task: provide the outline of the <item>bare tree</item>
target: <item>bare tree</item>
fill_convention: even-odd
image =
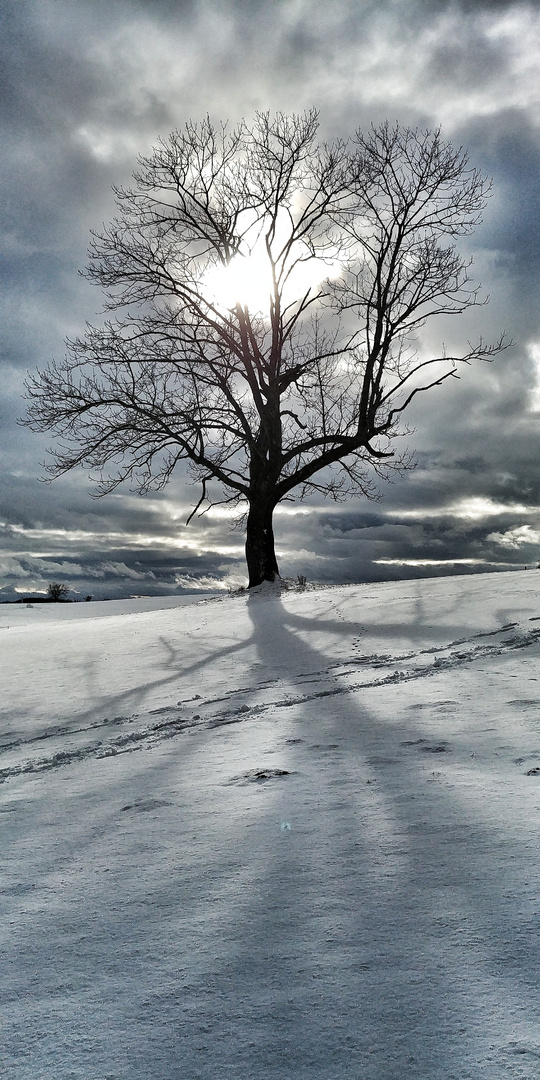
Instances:
[[[69,592],[69,587],[64,583],[52,582],[48,584],[47,592],[48,600],[55,602],[60,602],[66,599]]]
[[[489,358],[506,343],[470,345],[461,356],[426,357],[417,351],[415,336],[429,316],[460,313],[480,301],[454,240],[477,225],[490,185],[469,165],[466,153],[441,141],[440,134],[384,124],[348,143],[317,144],[317,113],[302,116],[258,115],[250,127],[243,123],[231,131],[207,121],[174,133],[140,161],[131,189],[116,189],[119,216],[92,241],[88,276],[105,290],[108,311],[118,313],[69,343],[67,358],[30,378],[28,424],[61,437],[49,472],[53,477],[82,464],[93,471],[100,496],[128,479],[142,492],[166,485],[177,462],[187,459],[201,494],[194,511],[222,501],[247,507],[246,550],[250,588],[278,575],[272,523],[273,510],[280,501],[315,489],[337,499],[354,492],[374,495],[373,478],[407,466],[407,456],[394,453],[402,415],[415,396],[455,375],[458,363]]]

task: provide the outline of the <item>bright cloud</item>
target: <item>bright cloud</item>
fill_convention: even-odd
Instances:
[[[535,383],[531,390],[531,411],[535,413],[540,412],[540,343],[534,342],[530,342],[527,346],[527,352],[534,365]]]
[[[495,532],[488,535],[487,539],[507,548],[516,549],[526,545],[540,545],[540,531],[532,528],[528,523],[521,526],[517,526],[503,533]]]
[[[388,516],[419,520],[449,516],[460,519],[473,521],[503,514],[509,514],[540,513],[540,508],[516,503],[500,503],[488,497],[477,496],[465,498],[444,506],[435,508],[427,508],[396,512],[391,510],[386,512]]]
[[[431,559],[382,558],[373,560],[376,565],[392,565],[397,566],[426,567],[445,566],[468,565],[487,565],[486,560],[482,559],[469,558],[457,559],[443,559],[439,560]]]
[[[175,585],[187,591],[206,591],[210,590],[223,591],[229,587],[229,582],[209,575],[198,576],[182,574],[175,574]]]
[[[420,114],[432,113],[433,122],[442,124],[447,135],[477,117],[490,118],[509,109],[525,111],[540,125],[540,86],[537,75],[540,52],[540,14],[529,5],[513,5],[510,11],[477,10],[465,17],[460,5],[450,3],[423,24],[411,16],[407,25],[390,15],[385,4],[366,22],[363,42],[343,43],[341,52],[327,76],[327,100],[338,102],[354,97],[373,106],[381,103],[417,109]],[[427,87],[432,91],[433,78],[441,80],[438,93],[426,93]],[[324,82],[324,72],[317,70],[317,81]]]

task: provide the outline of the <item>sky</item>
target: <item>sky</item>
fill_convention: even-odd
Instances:
[[[232,587],[246,582],[242,532],[221,509],[185,524],[197,494],[179,473],[164,492],[143,498],[125,488],[97,501],[83,470],[46,484],[41,480],[48,439],[21,426],[25,374],[63,357],[65,337],[79,333],[101,308],[101,294],[82,275],[90,233],[114,216],[113,184],[128,183],[139,155],[190,119],[238,120],[260,110],[299,112],[314,107],[320,111],[321,139],[346,138],[386,118],[408,125],[442,129],[443,137],[467,149],[472,164],[493,178],[493,193],[480,226],[465,243],[474,260],[473,273],[490,302],[460,317],[427,324],[421,346],[439,352],[442,342],[465,351],[469,340],[497,338],[504,329],[515,344],[493,362],[464,368],[461,378],[418,398],[409,415],[408,447],[415,452],[416,469],[381,487],[377,502],[359,498],[338,505],[316,498],[277,510],[274,527],[281,574],[338,583],[508,569],[536,565],[540,557],[540,193],[540,9],[537,3],[430,0],[149,0],[3,0],[0,13],[2,161],[0,165],[2,290],[0,418],[0,599],[40,594],[53,579],[68,583],[73,599],[117,597]]]

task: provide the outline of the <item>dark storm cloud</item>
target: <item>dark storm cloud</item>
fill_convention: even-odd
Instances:
[[[319,523],[321,534],[319,551],[325,555],[327,572],[333,565],[347,564],[354,560],[364,568],[363,580],[381,580],[389,577],[397,579],[446,573],[461,573],[503,570],[536,564],[540,533],[530,530],[511,535],[508,526],[515,520],[513,515],[499,514],[492,517],[489,524],[457,519],[449,515],[427,520],[400,520],[398,515],[389,513],[384,524],[357,530],[350,521],[348,529],[343,530],[340,524],[325,517]],[[327,580],[333,580],[330,572]]]
[[[324,518],[324,525],[326,529],[335,534],[345,534],[352,531],[376,528],[386,523],[386,515],[373,513],[357,511],[343,511],[339,513],[328,513]]]
[[[540,147],[537,124],[514,108],[502,112],[487,125],[478,121],[469,124],[463,133],[464,140],[474,149],[474,158],[482,169],[493,177],[495,202],[498,213],[490,215],[479,236],[475,237],[472,246],[473,250],[481,242],[497,251],[500,262],[510,271],[514,293],[518,290],[523,302],[523,289],[527,289],[527,297],[531,299],[530,289],[537,290],[540,243],[540,189],[537,181],[540,171]],[[538,325],[538,312],[535,305],[530,312],[536,329]]]
[[[69,586],[74,597],[83,596],[90,592],[97,598],[141,591],[152,593],[184,591],[189,588],[202,587],[209,589],[224,587],[231,577],[235,579],[242,560],[242,540],[239,533],[230,531],[219,518],[206,518],[203,526],[196,519],[190,530],[186,529],[187,505],[171,505],[171,499],[158,495],[147,499],[117,495],[91,502],[73,477],[67,478],[63,491],[56,485],[47,486],[47,493],[37,492],[31,478],[14,478],[10,502],[9,521],[0,521],[0,582],[0,597],[12,600],[16,594],[45,592],[49,581],[61,579]]]
[[[276,534],[284,572],[326,581],[449,572],[531,562],[540,554],[539,412],[531,411],[540,371],[540,228],[539,224],[540,108],[537,75],[540,58],[540,15],[537,4],[484,0],[333,0],[119,0],[114,4],[100,0],[5,0],[0,9],[0,68],[2,72],[1,269],[3,275],[0,428],[3,464],[0,553],[5,590],[46,587],[47,580],[64,576],[79,593],[160,592],[184,587],[193,576],[210,583],[243,577],[242,536],[227,517],[207,516],[184,528],[193,493],[179,476],[164,494],[141,501],[125,492],[96,503],[88,497],[88,477],[81,472],[45,487],[37,482],[47,441],[17,426],[24,373],[63,355],[63,337],[77,332],[101,308],[100,294],[76,273],[84,264],[89,232],[114,214],[111,184],[128,182],[137,154],[190,117],[239,118],[258,109],[298,111],[311,106],[320,107],[322,137],[345,136],[382,118],[442,128],[445,136],[468,147],[472,163],[494,177],[494,193],[483,223],[463,247],[476,258],[473,270],[491,296],[491,305],[426,328],[420,348],[437,353],[443,341],[452,352],[481,334],[490,339],[505,327],[517,345],[491,365],[465,369],[462,379],[415,401],[408,444],[418,452],[418,469],[382,489],[383,501],[371,506],[362,500],[329,509],[312,500],[308,513],[277,515]]]

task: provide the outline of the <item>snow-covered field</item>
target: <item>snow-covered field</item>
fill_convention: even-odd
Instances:
[[[476,1080],[540,1078],[540,572],[522,572],[205,599],[0,607],[1,794],[1,1012],[0,1075],[17,1080]]]

